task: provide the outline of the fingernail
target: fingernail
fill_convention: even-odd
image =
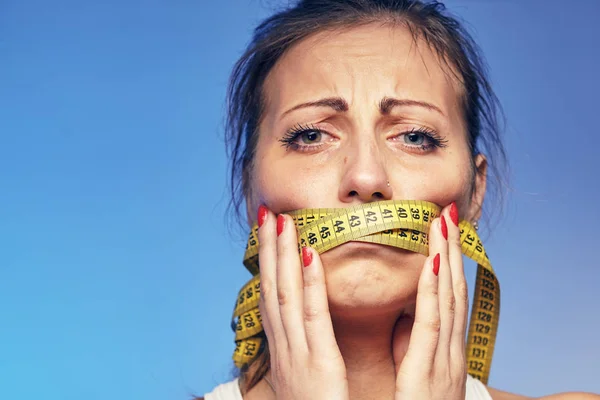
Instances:
[[[263,225],[267,217],[268,211],[268,210],[264,205],[260,205],[258,209],[258,218],[257,216],[258,226],[259,228]]]
[[[439,253],[434,257],[433,264],[433,273],[437,276],[438,276],[440,264],[440,255]]]
[[[302,247],[302,253],[303,263],[304,267],[308,267],[311,264],[312,260],[312,252],[306,247]]]
[[[444,216],[442,214],[441,219],[441,231],[443,236],[445,240],[448,240],[448,231],[446,221]]]
[[[458,210],[455,202],[452,202],[451,205],[449,213],[453,223],[458,227],[459,221],[459,219]]]
[[[281,214],[279,214],[277,218],[277,235],[279,236],[283,231],[285,224],[285,219],[283,215]]]

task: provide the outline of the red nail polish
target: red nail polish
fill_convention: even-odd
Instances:
[[[268,210],[264,205],[260,205],[258,209],[258,218],[257,216],[258,226],[259,228],[263,225],[266,219],[268,214]]]
[[[304,267],[308,267],[311,264],[312,260],[312,252],[306,247],[302,247],[302,253],[303,263]]]
[[[458,227],[459,223],[459,219],[458,210],[455,202],[452,202],[449,213],[453,223]]]
[[[439,253],[434,257],[433,264],[433,273],[437,276],[438,276],[440,264],[440,255]]]
[[[278,236],[282,233],[285,226],[285,219],[283,215],[279,214],[277,218],[277,234]]]
[[[441,231],[443,236],[445,240],[448,240],[448,231],[446,221],[444,216],[442,215],[440,220],[441,226]]]

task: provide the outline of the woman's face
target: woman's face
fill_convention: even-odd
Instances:
[[[383,27],[379,25],[366,25],[338,32],[323,32],[307,38],[293,47],[279,60],[266,79],[264,89],[266,104],[260,126],[254,166],[251,176],[248,209],[253,221],[259,204],[264,204],[276,214],[303,208],[341,208],[368,202],[393,199],[430,201],[443,207],[456,200],[462,220],[478,218],[478,204],[482,203],[485,186],[485,160],[481,157],[476,158],[476,167],[483,173],[479,177],[472,169],[465,125],[460,104],[461,88],[446,64],[421,41],[415,42],[409,31],[402,27]],[[396,311],[414,302],[418,279],[424,259],[423,255],[381,245],[351,242],[322,254],[332,315]]]

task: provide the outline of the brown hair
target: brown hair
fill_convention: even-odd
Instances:
[[[264,109],[263,84],[268,74],[283,54],[295,44],[313,34],[328,30],[354,27],[370,23],[401,24],[410,30],[414,40],[423,39],[438,55],[462,84],[465,93],[462,103],[474,171],[473,157],[479,153],[484,153],[489,161],[489,174],[497,184],[491,186],[497,201],[502,203],[502,194],[498,187],[507,162],[501,139],[501,108],[487,77],[487,68],[476,43],[458,20],[447,12],[444,5],[437,1],[405,0],[299,0],[294,6],[273,15],[264,21],[255,29],[253,37],[246,50],[234,66],[228,87],[227,102],[226,139],[231,171],[230,188],[232,195],[229,207],[241,224],[244,200],[250,193],[250,179],[258,135],[258,129]],[[265,338],[257,358],[239,370],[241,392],[245,394],[265,375],[269,368],[268,346]]]

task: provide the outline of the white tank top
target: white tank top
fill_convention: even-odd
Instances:
[[[238,379],[219,385],[212,392],[205,394],[205,400],[243,400],[238,383]],[[467,374],[466,387],[466,395],[465,400],[492,400],[492,399],[484,384],[468,375]]]

